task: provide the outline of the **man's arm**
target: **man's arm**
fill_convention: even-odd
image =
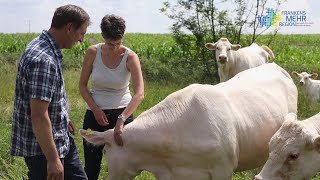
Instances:
[[[32,125],[33,131],[40,146],[42,151],[45,156],[47,160],[48,179],[63,179],[64,175],[63,174],[64,169],[59,157],[55,143],[53,139],[52,128],[52,127],[48,111],[49,102],[40,100],[38,99],[31,99],[31,113]]]

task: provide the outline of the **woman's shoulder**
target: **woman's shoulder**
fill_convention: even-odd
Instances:
[[[99,45],[100,47],[100,44],[93,44],[95,45],[90,45],[87,50],[92,52],[96,52]]]
[[[97,51],[98,44],[93,45],[89,46],[86,52],[84,60],[87,61],[93,62],[94,58],[95,59]]]
[[[133,51],[129,53],[127,59],[127,63],[130,64],[135,64],[140,63],[140,61],[138,55],[134,52]]]
[[[130,52],[128,52],[128,60],[135,59],[139,59],[138,55],[134,52],[132,51]]]
[[[129,54],[133,52],[133,50],[132,50],[128,47],[122,45],[122,47],[125,53],[127,50],[128,54]]]
[[[129,48],[125,46],[123,46],[126,53],[127,50],[128,56],[129,57],[134,57],[138,55],[134,52],[134,51]]]
[[[99,44],[95,44],[90,46],[89,46],[86,52],[88,55],[95,55],[97,51]]]

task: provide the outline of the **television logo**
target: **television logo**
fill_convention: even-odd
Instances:
[[[307,11],[285,11],[277,12],[273,9],[269,8],[267,8],[266,15],[260,16],[260,15],[256,17],[258,20],[260,26],[265,27],[276,26],[274,27],[283,26],[310,26],[314,23],[308,21]]]

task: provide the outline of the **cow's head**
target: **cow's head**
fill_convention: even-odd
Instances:
[[[293,70],[292,75],[299,78],[300,80],[300,85],[306,85],[304,84],[308,83],[310,78],[312,79],[316,79],[318,76],[318,74],[317,73],[309,74],[305,72],[299,73],[295,71],[294,72]]]
[[[205,44],[205,47],[210,50],[215,51],[216,57],[217,62],[221,64],[224,64],[228,62],[230,55],[230,51],[232,50],[236,51],[236,50],[240,49],[241,46],[238,44],[236,44],[234,45],[229,42],[227,38],[221,38],[215,43],[209,43]]]
[[[291,113],[286,116],[286,120],[278,131],[274,134],[269,143],[269,158],[263,168],[261,172],[256,176],[255,175],[255,180],[297,180],[308,179],[312,177],[320,168],[320,135],[308,131],[307,127],[297,120],[296,115]]]
[[[141,172],[134,163],[135,159],[135,155],[131,153],[128,149],[124,138],[124,146],[121,147],[116,144],[113,137],[113,130],[109,130],[104,132],[89,131],[80,129],[80,133],[83,138],[88,142],[94,145],[105,145],[104,149],[106,153],[106,157],[108,166],[108,180],[131,180]]]

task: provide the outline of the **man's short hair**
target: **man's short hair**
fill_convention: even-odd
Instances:
[[[69,23],[73,23],[73,24],[75,28],[76,29],[80,28],[84,23],[88,21],[90,24],[90,18],[88,14],[80,7],[74,5],[68,4],[70,5],[65,5],[57,8],[52,19],[51,27],[59,29],[63,27]]]

